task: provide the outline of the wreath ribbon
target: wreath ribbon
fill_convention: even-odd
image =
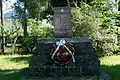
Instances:
[[[61,40],[58,42],[56,42],[56,45],[58,45],[56,49],[52,55],[51,58],[54,59],[55,54],[56,54],[60,47],[60,46],[64,46],[69,53],[70,54],[71,54],[73,62],[75,62],[75,59],[73,53],[69,50],[65,44],[67,42],[65,40]]]

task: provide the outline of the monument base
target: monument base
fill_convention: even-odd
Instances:
[[[36,52],[33,56],[30,63],[29,64],[30,73],[39,75],[54,76],[99,76],[101,73],[100,61],[99,60],[92,45],[92,41],[90,39],[84,38],[48,38],[50,39],[46,38],[48,39],[38,39],[37,42],[36,48]],[[59,66],[55,64],[49,60],[49,53],[50,53],[53,46],[56,42],[57,41],[61,40],[62,39],[63,39],[72,44],[75,49],[75,53],[74,55],[75,59],[75,63],[72,62],[72,61],[66,65],[62,66],[59,65]]]

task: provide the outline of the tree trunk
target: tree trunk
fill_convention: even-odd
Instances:
[[[24,32],[24,37],[28,36],[27,35],[27,18],[26,9],[27,11],[26,6],[26,0],[25,0],[24,5],[24,15],[23,20]]]
[[[4,20],[3,7],[2,0],[0,0],[0,4],[1,14],[1,26],[2,24],[1,31],[1,35],[2,33],[1,40],[1,52],[4,53],[4,39],[3,28]]]

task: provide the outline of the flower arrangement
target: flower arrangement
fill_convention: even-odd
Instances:
[[[58,43],[57,41],[51,53],[50,54],[51,59],[56,63],[62,65],[66,64],[72,60],[74,61],[72,62],[75,62],[74,55],[74,49],[72,45],[67,43],[65,40],[60,40]]]

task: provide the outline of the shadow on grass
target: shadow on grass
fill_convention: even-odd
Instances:
[[[29,63],[32,57],[33,56],[29,56],[25,57],[27,56],[21,56],[23,57],[18,57],[10,58],[6,58],[13,62],[19,62],[26,61],[24,62]]]
[[[103,69],[111,76],[112,80],[120,80],[120,65],[116,65],[110,66],[102,65]]]
[[[24,69],[16,70],[0,70],[0,80],[20,80],[22,76],[23,76],[27,73],[28,69],[29,68],[22,68]]]

